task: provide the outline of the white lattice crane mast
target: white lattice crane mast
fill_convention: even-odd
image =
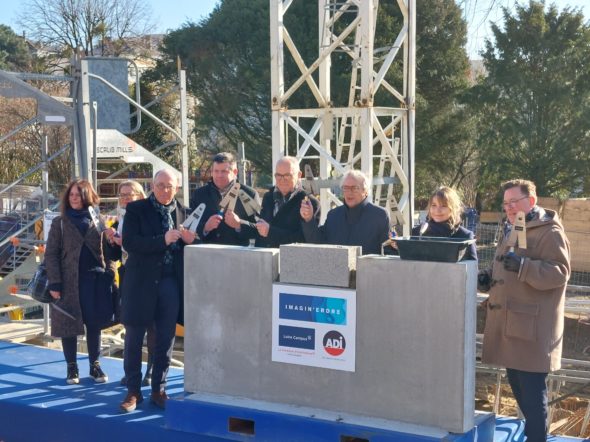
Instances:
[[[301,56],[285,25],[285,17],[294,3],[301,0],[270,0],[272,133],[273,164],[283,155],[293,155],[307,164],[312,164],[324,185],[320,192],[320,200],[324,217],[331,205],[341,203],[332,190],[338,186],[336,182],[330,183],[328,179],[337,178],[350,169],[360,169],[373,180],[372,198],[375,203],[389,209],[392,214],[392,223],[403,225],[403,234],[409,234],[412,225],[414,177],[415,75],[415,0],[396,0],[403,22],[398,33],[391,36],[391,43],[380,49],[374,49],[374,38],[379,16],[379,0],[318,0],[319,27],[318,32],[318,57],[309,64]],[[337,52],[350,56],[350,88],[347,102],[339,105],[332,102],[331,92],[332,56]],[[306,89],[314,96],[316,107],[304,109],[291,109],[288,100]],[[301,73],[292,84],[285,84],[285,57],[290,57]],[[403,71],[397,75],[400,84],[392,84],[389,74],[398,58],[403,60],[395,66]],[[379,102],[388,106],[374,106],[377,97]]]

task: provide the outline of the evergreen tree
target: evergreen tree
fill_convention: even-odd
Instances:
[[[560,14],[555,5],[546,8],[544,3],[532,1],[526,6],[516,6],[514,15],[504,8],[504,30],[493,24],[493,41],[487,41],[483,58],[488,74],[470,94],[470,101],[478,113],[480,139],[482,188],[497,188],[500,181],[516,177],[531,179],[536,183],[539,195],[588,193],[587,175],[590,168],[590,30],[581,12],[566,7]]]
[[[0,69],[16,71],[22,71],[27,69],[31,63],[31,57],[24,39],[16,34],[14,32],[9,26],[4,25],[0,25]]]
[[[222,0],[210,15],[199,23],[188,23],[165,38],[163,48],[165,57],[156,69],[163,77],[175,75],[176,57],[180,57],[187,72],[188,88],[198,101],[196,124],[199,148],[208,150],[235,149],[239,141],[244,141],[251,160],[266,170],[270,170],[271,146],[269,2],[265,0]],[[428,194],[434,185],[442,182],[458,184],[461,180],[455,167],[463,162],[454,158],[464,156],[467,134],[459,129],[465,118],[458,115],[457,95],[467,87],[468,62],[464,47],[466,39],[466,26],[459,7],[451,0],[419,0],[417,30],[417,160],[420,178],[428,181],[422,186]],[[304,1],[293,1],[284,22],[308,67],[318,56],[317,38],[318,20],[317,4]],[[331,97],[334,106],[346,106],[349,91],[351,58],[342,52],[332,55]],[[401,27],[401,16],[394,4],[384,3],[380,6],[375,41],[375,48],[391,45]],[[289,108],[312,107],[315,100],[309,91],[297,93],[289,99]],[[290,56],[285,56],[285,82],[288,87],[300,73]],[[401,63],[399,59],[386,77],[391,84],[401,85]],[[399,107],[399,103],[384,102],[377,95],[376,105]]]

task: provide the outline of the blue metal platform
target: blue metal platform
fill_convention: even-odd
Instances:
[[[134,413],[120,413],[118,406],[127,390],[119,384],[124,370],[120,359],[102,358],[101,365],[110,378],[106,384],[97,384],[86,376],[88,372],[87,357],[79,355],[81,381],[79,385],[65,385],[65,365],[62,352],[45,348],[0,341],[0,442],[31,441],[63,442],[122,441],[195,441],[322,441],[347,442],[422,441],[472,441],[490,439],[483,434],[492,431],[494,423],[490,416],[479,416],[477,428],[463,435],[419,435],[343,422],[339,423],[329,419],[284,413],[279,406],[276,410],[263,410],[250,406],[246,399],[229,404],[184,399],[183,370],[170,369],[167,391],[172,398],[165,412],[157,408],[146,399]],[[493,438],[494,442],[520,442],[524,440],[521,420],[500,417],[495,422],[495,432]],[[551,442],[580,441],[573,438],[551,437]],[[149,396],[150,387],[144,387],[144,398]]]

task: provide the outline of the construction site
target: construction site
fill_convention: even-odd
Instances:
[[[106,222],[115,219],[117,185],[124,180],[137,179],[148,193],[155,173],[165,168],[174,170],[181,184],[177,198],[188,206],[191,192],[203,183],[189,166],[189,146],[191,98],[187,97],[186,72],[178,66],[176,84],[149,103],[141,103],[140,70],[135,62],[126,58],[75,56],[61,75],[0,71],[0,103],[7,107],[16,101],[27,109],[28,119],[0,136],[0,143],[7,143],[30,130],[38,134],[41,143],[32,155],[41,159],[36,165],[18,176],[13,182],[0,183],[0,342],[61,350],[60,339],[50,337],[49,305],[34,301],[27,290],[30,281],[43,259],[50,221],[59,214],[61,189],[56,185],[76,176],[92,182],[101,197],[100,211]],[[397,1],[405,22],[388,47],[376,48],[373,40],[378,14],[369,2],[321,0],[317,59],[307,64],[301,57],[283,21],[291,2],[271,2],[270,26],[271,32],[272,165],[285,154],[295,156],[316,175],[303,178],[320,202],[323,215],[340,203],[339,178],[348,170],[361,170],[371,179],[371,202],[388,210],[393,226],[400,236],[407,236],[424,215],[424,207],[416,207],[414,158],[416,109],[415,102],[416,68],[416,12],[414,0]],[[541,196],[538,205],[557,211],[571,245],[571,275],[566,292],[562,369],[549,374],[550,434],[590,440],[590,225],[590,198],[557,199]],[[465,308],[476,310],[475,336],[465,338],[465,348],[448,354],[465,358],[464,396],[473,405],[460,405],[460,416],[449,416],[449,427],[437,423],[440,417],[410,419],[404,414],[370,414],[371,404],[362,415],[437,428],[453,434],[467,434],[474,425],[470,409],[502,416],[522,418],[505,377],[505,370],[480,363],[485,311],[480,305],[487,296],[477,292],[477,304],[466,301]],[[207,333],[199,325],[178,326],[173,365],[185,382],[184,392],[218,394],[282,404],[282,393],[268,386],[268,394],[252,393],[243,385],[211,388],[202,385],[209,379],[214,386],[224,384],[233,373],[228,365],[240,366],[241,359],[212,359],[199,366],[199,351],[211,351],[204,345],[185,347]],[[463,224],[475,233],[478,257],[477,268],[466,268],[467,280],[479,269],[490,268],[504,221],[503,212],[483,212],[466,217]],[[350,55],[350,91],[347,103],[336,105],[330,99],[331,55],[335,53]],[[278,268],[278,251],[260,257],[250,250],[251,262],[261,261],[259,274],[272,279],[272,283],[283,283],[293,269]],[[169,141],[160,146],[142,146],[131,138],[148,119],[166,131]],[[101,355],[122,359],[124,328],[120,324],[103,331]],[[251,418],[237,419],[214,438],[201,440],[244,440],[245,435],[255,435],[255,440],[267,440],[248,426]],[[172,100],[178,112],[172,121],[164,121],[149,110],[163,99]],[[203,256],[234,262],[238,278],[246,264],[232,251],[205,250]],[[316,106],[304,109],[289,108],[289,98],[302,89],[313,96]],[[372,293],[373,288],[360,269],[372,276],[373,262],[359,263],[356,290]],[[234,330],[231,321],[242,322],[242,313],[222,305],[217,313],[228,330]],[[301,76],[287,85],[283,73],[286,56],[299,68]],[[190,263],[205,270],[201,278],[216,274],[198,254],[198,249],[191,249]],[[357,325],[357,373],[360,385],[364,382],[359,343],[368,332]],[[246,148],[237,146],[241,181],[245,181],[249,171]],[[250,290],[269,291],[262,278],[244,283],[243,298]],[[384,78],[393,66],[402,66],[399,84],[391,84]],[[59,130],[66,141],[61,147],[49,148],[52,130]],[[284,380],[263,362],[253,364],[278,383]],[[303,407],[311,405],[292,391],[284,401]],[[193,431],[168,414],[166,426]],[[371,436],[339,436],[341,441],[370,441]],[[320,383],[336,388],[329,380],[332,370],[318,375]],[[336,412],[354,414],[354,406],[344,403]],[[83,337],[78,337],[79,352],[88,351]],[[185,281],[185,291],[194,286],[196,275]],[[59,175],[66,162],[72,177]],[[232,347],[224,341],[211,353]],[[294,276],[302,284],[314,283],[309,278]],[[306,373],[292,370],[295,382]],[[318,400],[322,410],[330,406],[330,401]],[[515,437],[495,440],[523,440],[520,432]],[[471,363],[474,369],[475,381],[469,380]],[[201,318],[199,311],[191,311],[191,318]],[[377,98],[391,106],[375,105]],[[375,257],[375,269],[384,264]],[[226,361],[223,369],[213,361]],[[363,397],[357,399],[361,409],[365,402]],[[470,350],[470,339],[474,340],[476,349]],[[474,435],[457,440],[477,440]],[[169,413],[183,414],[174,407]],[[267,343],[261,331],[260,343]],[[415,318],[418,328],[422,318]]]

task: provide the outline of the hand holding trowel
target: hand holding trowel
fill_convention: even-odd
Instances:
[[[522,265],[523,258],[515,254],[515,248],[518,243],[518,248],[523,249],[527,249],[526,234],[526,224],[524,212],[520,211],[517,214],[511,231],[506,244],[509,248],[508,253],[501,258],[504,264],[504,268],[509,271],[520,273]]]

